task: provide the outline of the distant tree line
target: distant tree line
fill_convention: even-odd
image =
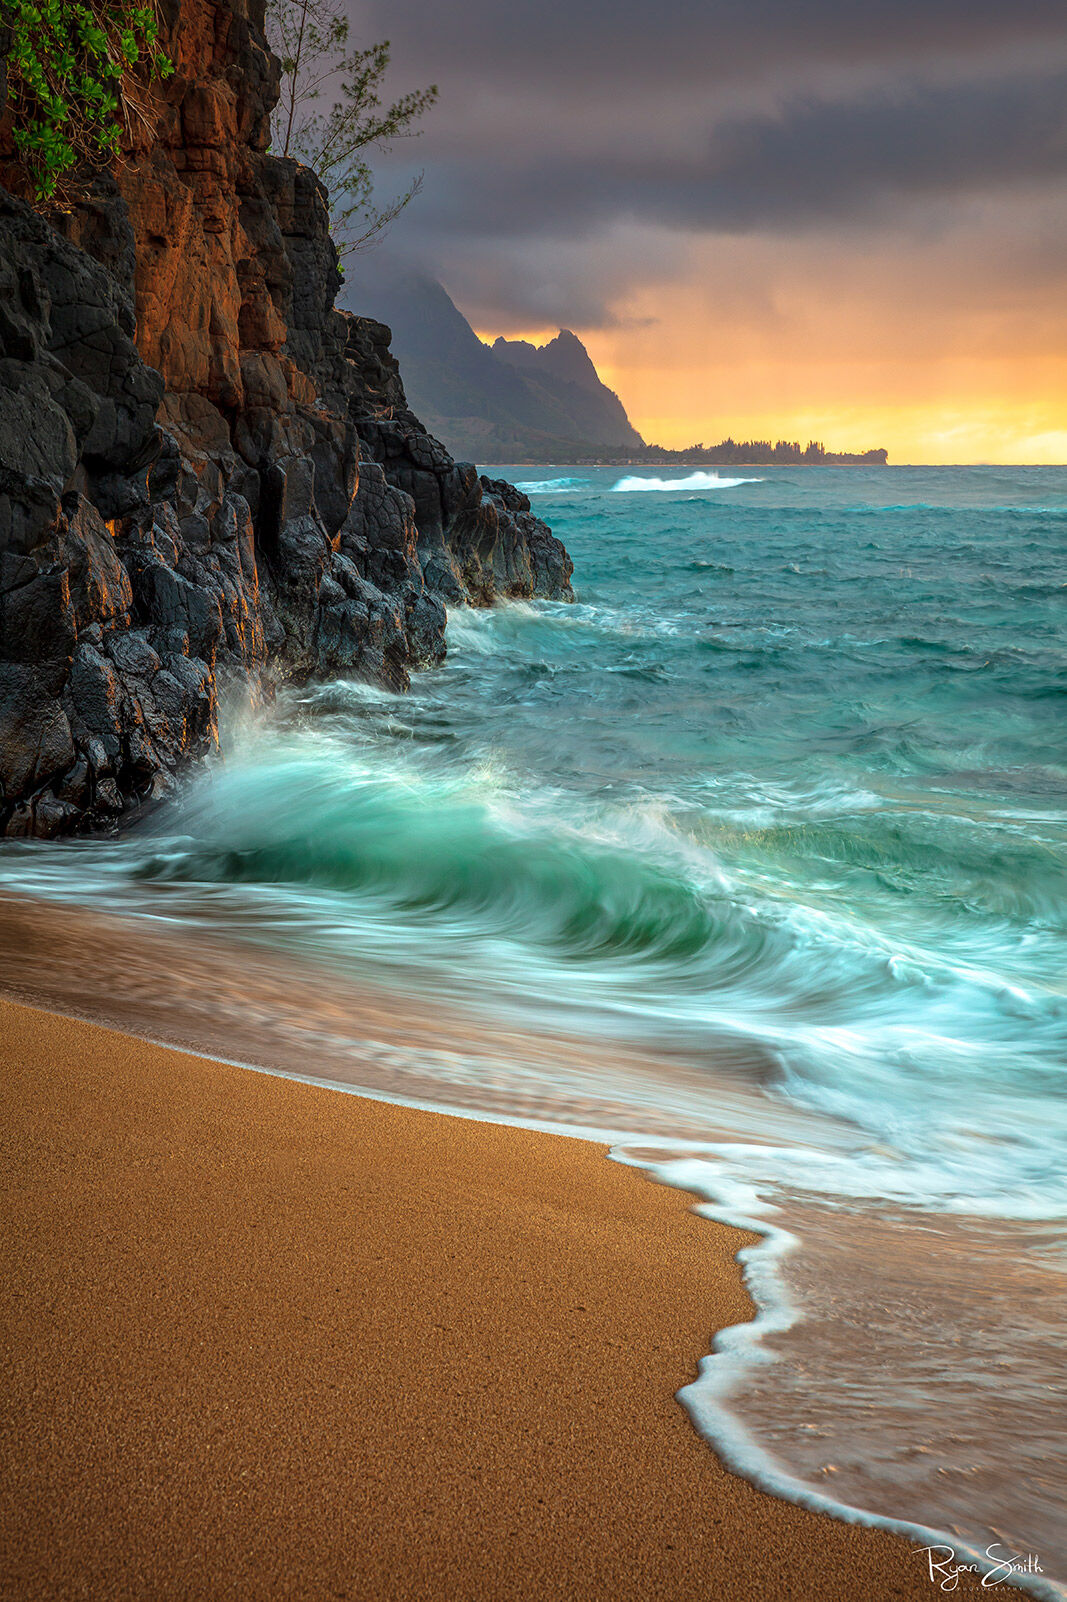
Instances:
[[[623,445],[617,447],[548,440],[534,444],[528,439],[492,441],[499,460],[625,465],[658,464],[722,465],[887,465],[888,453],[883,447],[860,453],[830,452],[819,441],[811,441],[803,448],[798,441],[735,440],[731,437],[712,446],[699,442],[677,451],[651,444],[642,448]]]
[[[888,454],[885,449],[876,449],[861,453],[828,452],[822,442],[811,440],[803,448],[799,441],[744,440],[739,442],[729,437],[717,445],[708,446],[700,442],[676,452],[653,446],[648,447],[649,459],[737,465],[770,465],[779,464],[830,465],[862,464],[886,465]]]

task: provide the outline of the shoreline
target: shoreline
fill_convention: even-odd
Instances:
[[[601,1144],[379,1102],[197,1057],[65,1017],[0,1000],[9,1091],[6,1260],[9,1369],[2,1528],[3,1567],[19,1596],[602,1597],[842,1598],[935,1595],[920,1553],[906,1539],[783,1503],[724,1470],[675,1399],[719,1329],[753,1317],[734,1256],[753,1237],[695,1216],[690,1198],[607,1161]],[[979,1594],[978,1576],[964,1575],[958,1594]]]

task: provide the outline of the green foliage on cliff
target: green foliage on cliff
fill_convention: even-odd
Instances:
[[[12,109],[15,145],[29,172],[38,202],[60,199],[72,172],[82,164],[102,164],[118,151],[123,137],[144,114],[143,87],[151,77],[164,78],[173,73],[173,64],[158,47],[159,24],[154,0],[141,4],[107,4],[100,0],[0,0],[0,20],[5,30],[8,99]]]
[[[404,95],[392,102],[383,101],[384,81],[390,62],[389,41],[349,51],[349,17],[331,0],[267,0],[268,41],[281,60],[282,94],[274,119],[272,148],[281,155],[295,157],[313,170],[330,192],[331,230],[342,259],[379,235],[418,192],[422,177],[416,177],[404,193],[380,207],[373,199],[374,178],[365,153],[417,133],[414,125],[437,98],[436,85]],[[327,110],[318,109],[325,95]]]

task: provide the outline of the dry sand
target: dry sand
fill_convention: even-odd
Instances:
[[[719,1326],[751,1316],[733,1256],[746,1237],[694,1217],[685,1198],[609,1161],[595,1144],[410,1110],[208,1061],[65,1018],[0,1001],[5,1100],[3,1469],[0,1496],[0,1587],[5,1598],[176,1599],[564,1599],[927,1599],[939,1594],[907,1541],[790,1507],[725,1472],[674,1399]],[[965,1579],[956,1596],[987,1594]]]

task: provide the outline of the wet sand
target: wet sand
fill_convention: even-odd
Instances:
[[[11,1598],[167,1598],[532,1599],[831,1599],[934,1598],[924,1559],[907,1541],[791,1507],[725,1472],[674,1399],[718,1328],[752,1314],[733,1256],[748,1237],[694,1217],[685,1198],[607,1160],[596,1144],[388,1105],[203,1059],[67,1018],[0,1001],[0,1047],[5,1085],[3,1442],[0,1499],[0,1593]],[[955,1595],[987,1595],[966,1575]]]

